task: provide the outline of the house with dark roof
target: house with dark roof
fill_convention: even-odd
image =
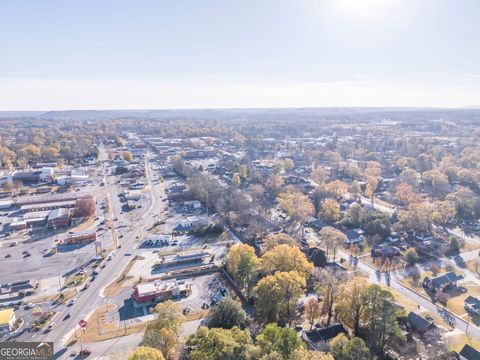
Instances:
[[[479,360],[480,358],[480,352],[469,345],[467,344],[466,343],[459,354],[459,359],[462,360]]]
[[[334,338],[341,333],[348,334],[342,324],[338,324],[336,325],[331,325],[326,327],[320,328],[315,328],[311,330],[305,331],[302,334],[302,339],[306,342],[308,347],[313,350],[318,351],[328,351],[330,346],[330,341]]]
[[[422,284],[423,287],[431,291],[442,291],[449,288],[458,286],[458,282],[464,279],[463,275],[458,275],[453,272],[449,272],[438,276],[434,278],[425,277],[425,278]]]
[[[432,322],[413,312],[410,312],[407,316],[407,320],[408,324],[413,330],[423,334],[429,330],[434,328],[435,326]]]
[[[475,314],[480,315],[480,299],[472,297],[473,296],[469,296],[465,299],[464,303],[464,307],[467,312]]]
[[[386,244],[381,244],[371,249],[371,256],[374,257],[381,257],[385,258],[386,257],[390,257],[399,256],[400,254],[400,249],[394,246],[384,243]]]
[[[348,245],[357,244],[363,242],[365,239],[364,235],[363,237],[364,231],[360,229],[350,229],[352,230],[347,230],[345,234],[347,238],[345,242]]]
[[[312,217],[307,220],[307,224],[313,228],[317,230],[320,230],[324,227],[328,225],[323,221],[314,217]]]

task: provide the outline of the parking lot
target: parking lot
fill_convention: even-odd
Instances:
[[[230,294],[231,290],[227,286],[219,274],[211,274],[196,277],[182,278],[182,280],[191,283],[192,287],[192,293],[187,297],[176,300],[182,307],[185,314],[196,311],[208,309],[216,304]],[[131,289],[126,289],[118,295],[105,301],[106,302],[117,304],[117,309],[108,313],[108,322],[119,321],[136,321],[137,318],[146,316],[152,313],[154,305],[134,306],[131,297]]]
[[[97,216],[69,227],[63,227],[56,229],[49,229],[44,226],[15,231],[10,230],[8,224],[21,218],[21,212],[17,209],[0,210],[0,264],[1,282],[5,283],[31,279],[40,281],[40,292],[48,290],[41,288],[42,284],[49,284],[54,277],[56,286],[50,290],[54,292],[58,290],[58,277],[63,283],[65,273],[86,263],[96,255],[94,243],[79,245],[68,245],[56,247],[59,242],[74,232],[89,229],[97,229],[97,236],[105,249],[112,245],[112,238],[111,231],[103,228],[102,224],[107,208],[103,189],[91,179],[92,183],[77,188],[79,194],[95,194],[97,201]],[[30,195],[24,195],[18,198],[26,197]],[[53,249],[57,249],[56,253]]]

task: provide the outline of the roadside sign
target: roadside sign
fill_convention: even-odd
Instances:
[[[35,317],[40,317],[42,314],[43,313],[41,308],[37,306],[32,309],[32,315]]]
[[[87,321],[86,321],[82,319],[82,320],[79,321],[79,326],[83,328],[85,328],[87,325]]]

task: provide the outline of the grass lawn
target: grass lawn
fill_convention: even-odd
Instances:
[[[450,342],[449,348],[451,351],[455,351],[459,353],[461,351],[465,344],[469,344],[471,346],[476,349],[480,349],[480,342],[470,337],[468,337],[464,334],[463,333],[450,337],[452,338],[448,338],[449,344]]]
[[[428,295],[424,290],[421,284],[426,277],[430,277],[431,278],[433,277],[433,273],[430,271],[422,271],[421,269],[419,270],[420,276],[417,283],[415,283],[413,278],[410,276],[406,276],[399,282],[401,282],[423,294],[428,296]]]
[[[414,301],[395,290],[391,288],[384,286],[382,286],[384,289],[390,291],[394,296],[396,300],[396,302],[403,306],[407,314],[412,311],[417,313],[418,309],[418,304]]]
[[[447,303],[447,308],[456,314],[460,316],[464,315],[466,312],[464,308],[464,300],[469,296],[480,297],[480,286],[472,282],[468,282],[462,285],[467,289],[467,293],[462,293],[454,289],[450,289],[445,292],[449,295],[449,299]]]
[[[473,259],[466,262],[467,269],[469,270],[475,274],[479,276],[480,276],[480,259]],[[478,272],[476,268],[476,264],[477,262],[479,263],[478,270]]]
[[[84,283],[88,277],[87,275],[70,275],[65,281],[65,286],[68,287],[78,286]]]
[[[480,245],[473,243],[469,242],[465,242],[465,246],[461,249],[461,252],[463,252],[475,250],[480,249]]]

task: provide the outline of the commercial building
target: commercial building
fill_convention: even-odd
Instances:
[[[135,201],[140,199],[142,195],[141,191],[139,190],[132,190],[128,191],[124,191],[124,197],[126,201],[131,200]]]
[[[60,208],[74,208],[77,201],[73,200],[68,200],[70,201],[53,202],[49,203],[41,203],[37,204],[25,205],[21,206],[21,212],[24,213],[41,211],[52,210]]]
[[[160,262],[155,265],[161,267],[167,267],[172,266],[192,264],[195,264],[206,261],[211,255],[209,252],[203,251],[196,252],[191,252],[181,253],[171,256],[163,256]]]
[[[72,214],[72,210],[64,208],[59,208],[52,210],[49,214],[47,220],[47,226],[51,228],[56,228],[60,227],[69,226],[70,225],[70,221]]]
[[[153,304],[167,300],[185,297],[191,294],[191,284],[183,281],[172,280],[170,281],[158,281],[135,285],[133,288],[132,298],[135,304]]]
[[[0,201],[0,209],[7,209],[11,207],[13,203],[13,201],[9,200],[3,200],[5,201]]]
[[[21,206],[37,204],[55,203],[58,202],[74,201],[79,198],[85,196],[85,194],[71,193],[66,194],[53,194],[38,196],[32,196],[25,198],[17,200],[17,205]]]
[[[67,245],[76,244],[80,244],[89,243],[94,241],[97,239],[97,235],[95,230],[87,230],[85,231],[77,232],[68,236],[67,238],[62,241],[62,244]]]
[[[172,233],[175,234],[180,234],[187,233],[198,228],[208,225],[208,222],[206,218],[201,218],[194,216],[190,216],[183,220],[176,226],[172,229]]]
[[[38,281],[32,279],[30,280],[21,281],[10,283],[0,284],[0,298],[9,298],[17,296],[26,296],[30,295],[34,293],[38,286]]]
[[[14,308],[7,308],[9,309],[0,310],[0,334],[3,334],[14,331],[14,325],[16,320]]]

